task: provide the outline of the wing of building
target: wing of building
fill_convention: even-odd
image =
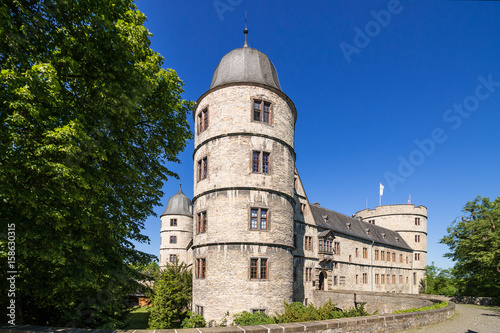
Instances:
[[[194,196],[191,201],[180,191],[168,201],[165,211],[161,216],[161,235],[160,266],[170,261],[183,261],[193,265],[193,311],[204,315],[207,321],[221,319],[228,310],[232,314],[243,311],[264,311],[270,314],[283,311],[283,300],[308,303],[314,290],[357,290],[381,292],[418,293],[426,262],[427,210],[424,206],[404,205],[389,205],[359,211],[351,217],[309,202],[298,172],[295,166],[294,133],[297,111],[292,101],[281,89],[276,69],[265,54],[248,46],[245,34],[245,45],[226,54],[217,66],[209,90],[198,99],[193,115],[196,124],[194,156]]]

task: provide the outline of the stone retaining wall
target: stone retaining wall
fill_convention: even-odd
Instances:
[[[317,290],[313,292],[313,297],[312,301],[315,306],[320,306],[326,303],[329,299],[340,308],[345,310],[356,306],[361,303],[365,303],[365,310],[371,314],[378,310],[378,314],[384,314],[391,313],[395,311],[413,308],[417,308],[431,306],[439,300],[435,299],[432,299],[413,294],[393,293],[387,293],[360,291],[341,290],[331,291],[321,291]]]
[[[162,330],[132,330],[126,331],[74,329],[31,326],[16,326],[0,325],[0,333],[21,333],[44,332],[77,333],[171,333],[292,333],[299,332],[322,333],[332,333],[365,332],[369,333],[382,332],[395,332],[432,324],[443,321],[452,317],[455,311],[455,304],[450,302],[448,306],[444,308],[419,312],[396,314],[389,314],[320,321],[314,322],[281,324],[235,327],[219,327],[192,329]]]

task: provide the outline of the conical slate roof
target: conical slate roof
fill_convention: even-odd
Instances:
[[[191,200],[182,192],[181,188],[177,193],[169,199],[165,210],[161,216],[168,215],[181,215],[192,216],[192,205]]]
[[[281,90],[276,70],[274,66],[266,55],[258,50],[246,46],[236,49],[230,52],[223,57],[215,70],[210,89],[223,85],[233,83],[256,83],[266,85]]]

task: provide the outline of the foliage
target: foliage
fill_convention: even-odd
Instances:
[[[280,323],[303,322],[321,320],[349,317],[363,316],[370,315],[364,308],[364,304],[362,302],[357,308],[353,308],[346,310],[338,309],[329,299],[329,301],[317,309],[312,303],[306,306],[301,303],[297,302],[288,303],[284,302],[285,311],[281,314],[277,314],[274,318],[276,323]]]
[[[150,308],[149,325],[149,329],[165,329],[172,328],[173,322],[182,322],[187,313],[187,308],[192,298],[192,274],[190,268],[183,262],[176,262],[167,264],[161,274],[161,279],[154,284],[154,296],[152,300],[153,304]]]
[[[456,262],[452,272],[456,279],[459,294],[467,296],[481,296],[500,297],[500,196],[493,201],[479,196],[465,205],[462,211],[464,214],[460,221],[456,220],[448,229],[448,235],[442,238],[440,242],[449,246],[450,250],[445,256],[452,259]]]
[[[177,155],[192,136],[186,118],[193,104],[181,98],[183,84],[174,71],[160,68],[164,58],[150,48],[150,33],[143,25],[145,17],[130,0],[37,0],[5,0],[0,3],[0,210],[2,232],[13,225],[16,235],[16,295],[17,323],[87,327],[119,327],[128,308],[126,295],[135,291],[143,277],[129,264],[147,264],[153,256],[135,250],[132,241],[147,242],[148,238],[140,233],[146,217],[154,215],[153,206],[159,204],[163,182],[175,175],[164,166],[166,161],[177,161]],[[3,240],[0,244],[0,259],[7,263],[7,245]],[[7,290],[6,269],[1,269],[0,290]]]
[[[189,311],[188,310],[187,315],[182,322],[181,327],[184,328],[192,328],[205,327],[206,323],[204,317],[201,315],[194,314],[193,312]]]
[[[449,305],[447,301],[442,301],[444,302],[433,304],[435,305],[425,307],[415,308],[408,309],[395,311],[392,313],[400,313],[417,312],[443,308]]]
[[[250,313],[246,311],[238,313],[233,316],[233,323],[239,326],[250,326],[255,325],[274,324],[275,322],[274,318],[262,312],[258,312]]]
[[[426,277],[422,280],[421,280],[423,292],[425,294],[441,295],[452,296],[456,295],[457,291],[458,291],[455,285],[455,280],[452,274],[452,269],[441,269],[435,266],[433,261],[432,265],[427,265],[425,269],[426,271]]]

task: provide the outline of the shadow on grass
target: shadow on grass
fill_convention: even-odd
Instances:
[[[126,321],[125,324],[124,329],[147,329],[148,327],[148,322],[149,316],[148,307],[137,307],[131,312],[129,317]]]

